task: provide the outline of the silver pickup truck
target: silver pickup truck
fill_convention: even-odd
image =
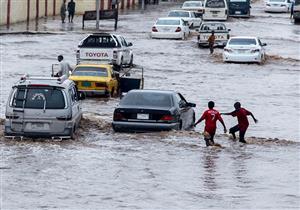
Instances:
[[[215,46],[220,47],[225,47],[226,44],[230,37],[230,29],[227,29],[226,25],[224,23],[214,22],[204,22],[206,23],[202,23],[199,29],[197,29],[198,33],[198,46],[201,47],[207,47],[208,45],[208,40],[209,36],[213,33],[211,32],[214,31],[216,39],[215,40]]]

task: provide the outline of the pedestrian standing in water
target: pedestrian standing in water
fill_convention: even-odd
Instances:
[[[208,39],[209,46],[210,52],[210,54],[213,54],[214,50],[215,38],[214,31],[212,31],[212,32]]]
[[[220,114],[217,110],[214,109],[214,105],[215,105],[213,101],[209,101],[208,103],[208,107],[209,109],[204,112],[201,117],[194,125],[195,126],[202,121],[205,120],[204,139],[206,143],[206,146],[215,146],[214,137],[216,131],[217,125],[216,127],[216,122],[219,120],[223,126],[225,134],[227,131],[225,124]]]
[[[63,1],[60,8],[60,14],[62,22],[63,23],[65,23],[66,13],[66,0],[63,0]]]
[[[235,126],[229,129],[229,133],[232,134],[233,138],[236,139],[236,136],[235,134],[238,130],[239,132],[239,141],[243,143],[247,143],[244,138],[245,136],[245,134],[249,125],[248,117],[246,117],[250,114],[256,124],[258,121],[251,112],[247,110],[244,108],[242,108],[240,102],[236,102],[234,105],[235,110],[233,112],[227,113],[220,113],[223,115],[230,115],[234,117],[237,117],[238,121],[238,124]]]
[[[64,57],[61,55],[59,55],[57,59],[58,59],[60,68],[58,74],[57,72],[57,76],[62,77],[60,76],[66,75],[68,78],[70,75],[70,71],[72,72],[73,70],[69,63],[65,61],[64,62]]]
[[[73,23],[73,20],[75,12],[75,2],[72,0],[68,3],[67,9],[68,11],[68,18],[70,24],[70,22]]]

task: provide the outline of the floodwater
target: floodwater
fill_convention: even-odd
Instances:
[[[196,37],[191,37],[187,40],[152,40],[149,35],[152,25],[157,17],[165,16],[169,9],[179,7],[179,4],[163,4],[158,7],[149,7],[146,12],[135,11],[121,14],[118,32],[134,43],[135,63],[145,67],[145,88],[173,89],[182,93],[188,100],[197,104],[196,112],[199,117],[209,100],[215,100],[217,109],[223,112],[232,111],[234,102],[239,101],[258,118],[259,123],[255,124],[250,120],[250,127],[246,134],[249,144],[245,145],[232,141],[227,135],[221,134],[222,130],[220,124],[216,141],[224,147],[206,148],[201,133],[204,124],[197,127],[195,131],[189,131],[136,134],[118,134],[113,132],[110,126],[113,111],[119,102],[117,98],[110,100],[98,98],[90,98],[82,102],[85,114],[76,140],[55,141],[46,139],[8,140],[3,138],[3,122],[0,123],[1,172],[1,209],[196,209],[300,209],[300,157],[299,153],[300,145],[300,88],[300,27],[290,22],[288,14],[263,13],[263,2],[257,2],[252,5],[252,17],[248,19],[229,19],[226,23],[232,30],[232,35],[248,35],[259,36],[267,45],[268,60],[262,65],[250,64],[223,64],[221,57],[222,49],[216,49],[215,55],[210,56],[207,49],[197,49]],[[74,25],[61,26],[58,19],[39,22],[38,30],[54,32],[50,34],[22,35],[0,35],[1,59],[1,82],[0,115],[4,119],[5,105],[11,86],[21,76],[27,73],[35,75],[50,75],[51,66],[58,54],[63,54],[69,62],[75,64],[75,51],[77,43],[91,31],[94,23],[87,24],[90,31],[81,31],[81,21],[79,17]],[[236,119],[225,116],[224,120],[228,127],[235,125]],[[106,31],[113,28],[113,23],[106,22],[101,25]],[[23,24],[13,26],[12,30],[22,29]]]

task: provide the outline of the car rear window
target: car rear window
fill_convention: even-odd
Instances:
[[[106,68],[96,67],[76,67],[76,69],[72,72],[72,76],[93,76],[104,77],[108,77],[108,72]]]
[[[256,40],[254,39],[250,39],[245,38],[241,39],[231,39],[229,43],[229,45],[256,45]]]
[[[201,7],[202,5],[203,4],[199,1],[200,2],[185,2],[183,5],[183,7]]]
[[[220,30],[226,30],[226,26],[223,24],[204,24],[201,26],[201,30],[217,30],[215,31]]]
[[[166,19],[159,19],[156,24],[157,25],[180,25],[180,20],[176,20]]]
[[[168,15],[168,17],[189,17],[189,12],[177,11],[171,11]]]
[[[63,94],[62,90],[54,87],[32,87],[24,88],[26,87],[21,87],[16,89],[16,91],[13,97],[13,101],[12,106],[18,108],[22,108],[24,102],[24,108],[37,109],[43,109],[45,105],[46,110],[47,109],[64,109],[66,105],[65,100],[64,94]]]
[[[113,36],[90,36],[85,39],[80,47],[91,47],[108,48],[113,48],[117,46],[116,43],[116,41],[111,37]]]
[[[140,106],[159,107],[172,107],[172,99],[170,94],[163,93],[143,92],[131,92],[133,93],[129,93],[121,100],[120,105],[136,106]]]
[[[282,3],[286,1],[284,0],[269,0],[269,2],[281,2]]]
[[[225,3],[224,0],[207,0],[206,3],[205,7],[212,8],[223,8],[225,7]]]

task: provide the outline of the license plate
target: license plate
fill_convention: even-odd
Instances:
[[[31,130],[49,130],[49,124],[47,123],[30,123],[30,126]]]
[[[148,120],[149,118],[149,114],[137,114],[137,119],[144,120]]]
[[[235,14],[241,14],[241,11],[235,11]]]
[[[91,82],[82,82],[82,86],[85,87],[90,87],[91,86]]]

